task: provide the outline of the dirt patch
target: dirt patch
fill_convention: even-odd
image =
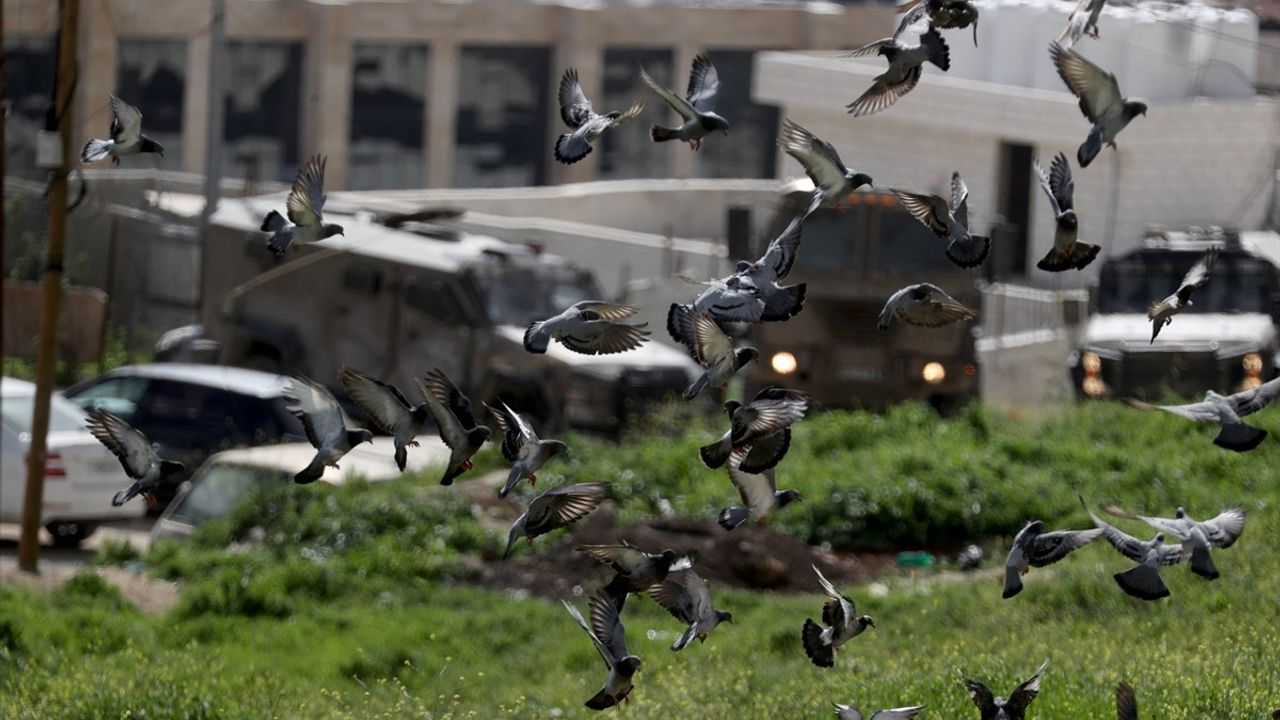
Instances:
[[[833,582],[842,585],[868,583],[894,564],[892,554],[834,554],[804,544],[789,536],[765,527],[743,527],[725,532],[714,521],[689,518],[664,518],[623,525],[617,524],[615,507],[609,502],[573,528],[568,535],[552,539],[543,537],[534,542],[532,554],[527,543],[519,543],[510,560],[488,562],[476,568],[477,582],[483,586],[522,590],[538,595],[564,597],[577,585],[589,590],[608,581],[610,571],[573,549],[576,545],[617,543],[624,540],[652,553],[669,548],[679,553],[697,552],[696,571],[714,585],[784,592],[814,592],[817,585],[811,565],[819,567]]]
[[[85,570],[91,571],[115,587],[128,602],[146,614],[157,615],[165,613],[177,603],[180,593],[180,587],[174,582],[156,579],[143,574],[115,567],[89,567],[52,566],[35,575],[19,572],[15,568],[5,568],[4,572],[0,572],[0,582],[24,586],[44,592],[50,592],[60,587],[73,576]]]

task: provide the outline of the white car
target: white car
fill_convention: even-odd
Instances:
[[[146,513],[145,503],[137,498],[120,507],[111,506],[113,494],[131,483],[116,457],[84,427],[87,416],[79,407],[56,393],[52,398],[41,522],[59,546],[75,546],[90,535],[102,520],[140,517]],[[5,377],[0,380],[0,522],[20,524],[25,490],[35,387],[31,382]]]
[[[152,541],[164,537],[184,537],[190,535],[200,523],[226,515],[257,486],[268,484],[292,484],[294,475],[312,460],[315,449],[307,443],[286,443],[275,445],[228,450],[211,456],[180,489],[152,529]],[[360,477],[370,482],[382,482],[394,480],[402,475],[394,460],[394,443],[389,437],[375,437],[371,443],[361,443],[340,460],[340,470],[326,468],[321,482],[340,484],[353,477]],[[415,472],[433,467],[442,471],[450,456],[450,450],[436,437],[419,436],[420,446],[409,451],[406,471]]]

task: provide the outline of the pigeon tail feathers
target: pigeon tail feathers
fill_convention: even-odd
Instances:
[[[1162,580],[1157,569],[1143,565],[1139,565],[1127,571],[1115,574],[1114,578],[1119,586],[1128,594],[1140,599],[1153,601],[1170,596],[1169,590]]]
[[[300,484],[308,484],[320,479],[324,472],[324,462],[318,455],[308,466],[294,476],[295,483]]]
[[[829,668],[834,666],[834,651],[831,645],[822,640],[822,628],[811,619],[806,618],[802,631],[802,642],[806,654],[816,666]]]
[[[654,142],[665,142],[678,139],[679,135],[677,129],[668,128],[657,125],[651,127],[650,133],[651,137]]]
[[[990,252],[991,242],[990,238],[976,235],[971,235],[966,238],[951,241],[946,248],[946,254],[954,263],[963,268],[970,269],[981,265],[987,258]]]
[[[604,710],[616,705],[617,701],[606,693],[603,688],[585,703],[586,708],[596,710]]]
[[[698,629],[696,624],[691,624],[682,635],[670,648],[670,651],[677,652],[685,648],[690,642],[698,636]]]
[[[761,320],[765,322],[785,321],[796,315],[802,310],[808,286],[804,283],[790,286],[783,287],[767,299]]]
[[[265,217],[260,227],[260,231],[274,233],[286,226],[286,221],[282,214],[276,210],[272,210]]]
[[[920,36],[920,42],[928,51],[928,61],[944,71],[949,71],[950,63],[949,48],[943,37],[933,27],[927,32]]]
[[[1243,423],[1224,425],[1213,442],[1220,447],[1238,452],[1246,452],[1254,449],[1267,437],[1268,432]]]
[[[572,134],[567,133],[559,136],[555,144],[553,153],[556,160],[566,165],[573,164],[583,159],[592,152],[592,145],[581,138],[577,138]]]
[[[98,162],[106,159],[110,155],[110,151],[114,145],[114,141],[110,140],[91,139],[84,147],[81,154],[81,162],[88,163]]]
[[[1190,555],[1190,568],[1196,574],[1208,580],[1216,580],[1220,575],[1213,560],[1208,547],[1203,545],[1198,545],[1192,548]]]
[[[717,517],[717,521],[720,526],[726,530],[732,530],[737,528],[749,518],[750,510],[744,507],[730,507],[722,510]]]
[[[682,397],[686,400],[692,400],[698,396],[707,386],[710,380],[710,372],[703,372],[684,392]]]
[[[543,332],[544,323],[539,321],[530,324],[525,333],[523,339],[523,345],[527,352],[538,354],[542,354],[547,351],[550,339],[549,334]]]
[[[1102,132],[1099,127],[1095,127],[1090,132],[1086,140],[1078,149],[1077,158],[1079,164],[1082,169],[1088,166],[1099,153],[1103,147],[1102,138]]]
[[[400,471],[404,472],[407,462],[407,449],[404,444],[396,443],[395,447],[394,458],[397,465]]]
[[[1017,567],[1007,566],[1005,582],[1002,598],[1007,599],[1014,597],[1023,590],[1023,584],[1021,578],[1021,572]]]
[[[286,229],[282,228],[274,233],[268,240],[267,245],[269,249],[278,257],[283,257],[292,241],[292,233]]]
[[[127,488],[116,493],[113,497],[111,503],[113,507],[118,507],[123,505],[131,499],[141,493],[141,483],[136,481]]]

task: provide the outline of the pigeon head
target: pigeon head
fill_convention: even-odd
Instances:
[[[864,630],[868,627],[875,628],[876,626],[872,617],[868,615],[864,615],[857,618],[857,624],[859,628]]]
[[[735,350],[735,357],[739,366],[744,366],[748,363],[757,360],[759,356],[758,349],[751,347],[744,347]]]
[[[717,610],[716,612],[717,622],[726,622],[733,623],[733,618],[732,613],[725,611],[721,611]]]
[[[1148,106],[1144,101],[1138,100],[1126,100],[1124,103],[1124,112],[1126,118],[1131,119],[1139,115],[1147,115]]]
[[[1078,228],[1078,220],[1074,209],[1069,209],[1062,212],[1058,219],[1058,222],[1067,227],[1073,229]]]
[[[857,172],[856,173],[851,170],[846,170],[845,177],[849,185],[851,190],[856,190],[864,185],[872,187],[874,183],[872,177],[865,173]]]
[[[513,547],[517,539],[524,535],[526,516],[522,516],[510,530],[508,541],[502,557],[504,561],[508,558]]]
[[[618,674],[626,678],[632,677],[641,667],[641,659],[635,656],[629,655],[622,659],[616,664],[615,668]]]
[[[1158,545],[1164,543],[1165,537],[1164,533],[1157,533],[1153,539],[1153,543]]]
[[[1180,519],[1185,519],[1187,516],[1187,512],[1183,506],[1178,506],[1175,512],[1175,518]]]
[[[724,403],[724,409],[731,419],[742,406],[739,402],[730,400]]]
[[[370,430],[362,428],[348,431],[348,437],[349,443],[353,446],[367,442],[372,443],[374,435]]]
[[[788,489],[777,494],[778,508],[784,507],[794,501],[799,501],[803,499],[800,493],[793,489]]]
[[[709,112],[702,115],[700,122],[703,128],[709,131],[721,130],[727,136],[729,129],[729,124],[726,119],[713,112]]]
[[[342,225],[330,223],[323,226],[322,239],[337,235],[345,235]]]
[[[660,559],[662,565],[669,568],[676,560],[677,556],[675,551],[671,549],[666,549],[661,552]]]
[[[164,157],[164,149],[162,145],[150,138],[144,136],[141,139],[139,146],[140,152],[149,153],[156,153],[163,157]]]

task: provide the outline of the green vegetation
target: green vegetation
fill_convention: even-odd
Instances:
[[[678,655],[666,650],[681,628],[646,598],[632,599],[624,614],[630,648],[645,660],[630,706],[614,713],[638,720],[680,718],[826,718],[835,699],[874,708],[927,702],[927,718],[977,718],[954,672],[960,667],[1004,694],[1047,657],[1051,663],[1030,718],[1073,720],[1111,717],[1113,685],[1123,678],[1136,687],[1144,718],[1263,718],[1280,703],[1280,651],[1273,632],[1280,623],[1280,485],[1274,440],[1249,455],[1234,455],[1210,445],[1211,428],[1102,404],[1079,408],[1045,424],[1030,427],[976,411],[945,421],[916,406],[885,414],[827,414],[800,425],[779,481],[804,493],[805,501],[784,511],[780,526],[800,537],[841,547],[919,547],[1008,534],[1034,514],[1057,526],[1085,523],[1075,493],[1158,513],[1182,501],[1199,517],[1236,502],[1251,513],[1244,539],[1216,557],[1224,577],[1209,584],[1180,566],[1164,570],[1173,597],[1153,604],[1128,598],[1109,578],[1128,563],[1102,543],[1083,549],[1056,567],[1031,572],[1023,595],[1002,602],[999,573],[891,575],[874,586],[847,589],[879,626],[851,643],[833,670],[816,669],[803,657],[798,636],[804,618],[819,615],[819,598],[715,590],[716,603],[736,619]],[[435,488],[436,474],[382,484],[275,488],[183,544],[161,543],[140,559],[153,574],[183,583],[181,602],[164,616],[143,615],[98,577],[85,573],[50,594],[13,586],[0,587],[0,718],[185,717],[518,718],[591,717],[581,705],[603,682],[603,667],[590,644],[556,601],[470,587],[480,558],[499,551],[502,537],[459,492]],[[572,458],[545,475],[613,481],[624,519],[663,511],[707,515],[735,498],[726,478],[698,467],[694,448],[714,436],[711,427],[693,427],[685,436],[628,440],[619,448],[576,437]],[[1256,418],[1259,426],[1280,429],[1273,410]],[[1133,534],[1148,535],[1145,526],[1123,523]]]

